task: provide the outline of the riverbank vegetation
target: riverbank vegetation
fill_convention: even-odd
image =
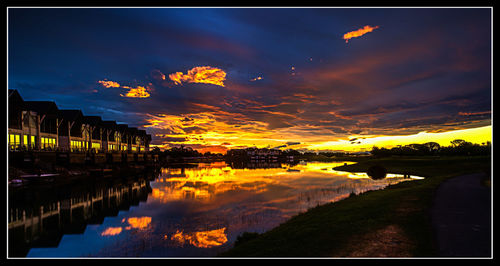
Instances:
[[[340,171],[365,172],[372,166],[377,165],[385,167],[389,173],[409,174],[426,177],[422,180],[400,183],[381,190],[367,192],[359,195],[353,195],[345,200],[316,207],[306,212],[295,216],[279,226],[265,233],[241,239],[235,247],[219,255],[226,257],[387,257],[431,257],[437,254],[429,217],[435,190],[446,179],[462,174],[482,172],[487,174],[491,173],[491,156],[393,156],[380,158],[367,158],[355,164],[341,166],[334,169]]]

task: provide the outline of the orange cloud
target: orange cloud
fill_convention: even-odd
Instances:
[[[250,80],[251,81],[255,81],[264,79],[260,76],[257,77]]]
[[[121,97],[138,98],[146,98],[150,97],[150,93],[146,90],[146,88],[142,86],[138,86],[134,88],[127,86],[123,86],[121,85],[117,82],[105,80],[101,80],[97,82],[99,83],[106,88],[120,88],[129,89],[129,91],[125,94],[120,94]],[[98,92],[95,89],[94,92]]]
[[[132,88],[127,86],[123,86],[123,88],[130,89],[124,96],[124,94],[120,94],[120,96],[124,97],[135,98],[146,98],[150,97],[150,93],[146,91],[145,87],[141,86],[137,86],[136,88]]]
[[[481,115],[489,114],[492,112],[490,111],[485,111],[483,112],[459,112],[458,114],[462,116],[466,116]]]
[[[194,83],[203,83],[212,84],[224,87],[225,86],[223,82],[225,81],[226,73],[221,69],[208,66],[204,66],[200,67],[195,67],[189,70],[187,74],[183,74],[182,72],[178,72],[170,74],[169,77],[176,85],[183,83],[181,82]]]
[[[349,39],[356,37],[359,37],[367,33],[371,32],[376,29],[380,27],[378,26],[372,27],[368,25],[367,25],[362,28],[355,31],[347,32],[349,33],[344,34],[343,39],[345,39],[347,44]]]
[[[119,83],[112,81],[102,80],[97,82],[101,84],[105,87],[108,88],[112,87],[119,88],[120,86],[120,84]]]

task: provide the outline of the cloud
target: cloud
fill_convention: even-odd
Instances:
[[[461,116],[467,116],[484,115],[491,114],[491,111],[485,111],[481,112],[459,112],[458,114]]]
[[[123,97],[136,98],[146,98],[150,97],[150,93],[148,92],[147,92],[146,88],[142,86],[138,86],[134,88],[126,86],[121,87],[124,88],[129,89],[129,91],[124,95],[125,94],[121,94],[119,95]]]
[[[184,142],[188,140],[186,137],[172,137],[165,135],[158,134],[154,136],[161,138],[162,141],[167,142]]]
[[[105,87],[108,88],[114,87],[112,88],[119,88],[120,86],[120,84],[116,82],[112,81],[105,80],[101,80],[97,82],[101,84]]]
[[[357,37],[359,37],[366,34],[367,33],[371,32],[376,29],[380,27],[378,26],[372,27],[368,25],[367,25],[362,28],[358,29],[359,30],[349,32],[343,35],[343,39],[345,39],[347,44],[349,39]]]
[[[150,73],[152,79],[161,81],[166,80],[166,76],[160,71],[156,69],[155,68],[152,72],[151,70],[151,75]]]
[[[129,86],[123,86],[121,85],[117,82],[106,80],[99,80],[98,83],[107,88],[119,88],[128,89],[129,91],[125,94],[120,94],[121,97],[136,98],[146,98],[150,97],[150,93],[148,92],[144,86],[131,87]]]
[[[189,69],[187,74],[183,74],[182,72],[176,72],[169,75],[169,78],[177,85],[182,85],[183,82],[190,83],[201,83],[212,84],[224,87],[224,83],[226,76],[226,72],[221,69],[213,67],[207,66],[203,66],[201,67],[195,67],[190,70]]]

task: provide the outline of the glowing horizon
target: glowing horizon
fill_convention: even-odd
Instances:
[[[481,144],[492,140],[492,125],[482,127],[466,129],[462,129],[443,132],[433,133],[423,131],[416,134],[409,135],[389,136],[375,136],[371,137],[355,136],[351,136],[354,138],[362,138],[362,144],[353,144],[348,140],[344,140],[311,145],[310,148],[320,150],[329,147],[330,149],[334,149],[338,147],[352,147],[352,149],[344,149],[347,151],[359,151],[364,150],[368,151],[375,146],[382,148],[391,148],[399,145],[404,146],[410,144],[421,144],[429,142],[435,142],[442,146],[450,146],[451,140],[460,139],[476,144]]]
[[[169,146],[159,145],[151,145],[158,148],[163,149],[182,145],[186,147],[193,145],[205,145],[201,148],[192,148],[203,153],[209,151],[213,153],[221,153],[225,154],[229,149],[236,148],[247,148],[251,147],[264,148],[275,148],[281,146],[280,149],[289,149],[315,151],[334,151],[353,152],[370,151],[374,146],[387,148],[391,148],[399,145],[404,146],[410,144],[421,144],[429,142],[435,142],[442,146],[450,146],[451,140],[460,139],[476,144],[481,144],[487,142],[492,142],[492,125],[474,128],[463,129],[432,133],[423,131],[416,134],[406,135],[387,135],[371,136],[355,135],[333,141],[328,141],[300,142],[299,144],[283,145],[292,142],[291,140],[273,139],[269,134],[267,138],[264,136],[260,138],[255,134],[250,138],[237,138],[233,136],[225,136],[222,134],[214,132],[209,132],[192,135],[196,138],[190,142],[189,134],[181,135],[176,136],[186,138],[186,141],[176,143],[176,145]],[[352,139],[356,139],[362,143],[357,144],[353,144]],[[247,142],[258,143],[260,145],[248,145]],[[204,138],[203,143],[195,140],[199,138]],[[246,132],[241,135],[243,136],[250,133]],[[230,139],[232,144],[227,143]]]

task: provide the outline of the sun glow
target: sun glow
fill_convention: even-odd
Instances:
[[[417,134],[410,135],[388,136],[351,136],[347,139],[334,141],[323,142],[309,145],[309,149],[316,150],[323,150],[334,149],[351,151],[362,150],[371,150],[373,146],[389,148],[399,145],[406,145],[416,143],[436,142],[442,146],[449,146],[451,141],[457,139],[462,139],[466,141],[478,144],[484,143],[492,140],[492,125],[483,127],[434,133],[428,132],[421,132]],[[355,138],[360,139],[358,144],[354,144],[348,140]]]
[[[405,135],[347,135],[337,136],[329,132],[307,126],[295,126],[270,130],[267,123],[252,120],[239,114],[231,114],[216,110],[211,112],[203,112],[195,114],[171,115],[161,114],[148,116],[143,127],[154,129],[166,133],[156,134],[155,138],[160,142],[152,145],[163,149],[182,145],[204,152],[210,151],[224,154],[228,149],[252,147],[265,148],[294,149],[305,151],[344,151],[348,152],[365,151],[370,151],[374,146],[390,148],[395,146],[416,143],[436,142],[443,146],[449,146],[451,141],[455,139],[460,139],[479,144],[492,140],[492,127],[488,126],[442,132],[421,132],[417,134]],[[238,118],[238,123],[227,121]],[[315,134],[306,134],[313,129],[315,130]]]

